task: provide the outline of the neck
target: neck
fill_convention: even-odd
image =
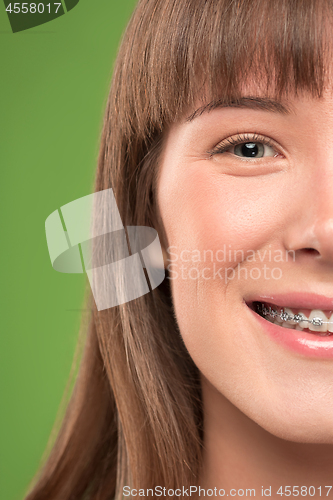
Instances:
[[[281,492],[285,493],[285,486],[289,486],[292,493],[293,486],[297,486],[301,497],[301,486],[314,487],[303,496],[318,498],[329,496],[333,496],[333,487],[327,496],[329,489],[325,485],[333,485],[332,477],[333,445],[329,444],[303,443],[296,443],[279,438],[268,432],[244,414],[212,386],[204,377],[202,385],[204,412],[204,449],[202,474],[199,480],[201,488],[217,490],[217,497],[219,489],[225,489],[225,496],[233,496],[234,492],[230,493],[231,489],[255,490],[255,494],[246,493],[242,496],[248,496],[282,498],[287,495],[278,495],[278,490],[282,486]]]

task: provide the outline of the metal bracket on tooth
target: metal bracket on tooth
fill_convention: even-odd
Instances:
[[[333,322],[323,321],[322,318],[316,317],[311,319],[311,320],[299,314],[292,315],[286,312],[282,308],[279,313],[278,311],[269,307],[267,308],[261,304],[257,304],[257,311],[264,316],[269,316],[274,319],[279,316],[283,322],[294,320],[296,323],[305,322],[310,323],[315,326],[319,327],[323,325],[332,325]]]

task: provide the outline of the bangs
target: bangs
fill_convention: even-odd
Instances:
[[[140,129],[162,128],[166,124],[175,120],[199,100],[203,103],[214,100],[230,102],[240,99],[247,84],[258,88],[258,93],[279,99],[291,93],[309,92],[313,97],[320,97],[330,78],[332,18],[332,2],[316,0],[208,0],[145,0],[138,5],[129,28],[132,32],[131,54],[127,54],[130,67],[127,75],[128,101],[135,116],[135,125]]]

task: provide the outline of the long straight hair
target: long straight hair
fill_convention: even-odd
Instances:
[[[112,187],[124,225],[151,226],[158,230],[163,247],[168,246],[156,200],[156,182],[166,127],[185,116],[198,103],[217,100],[232,103],[241,97],[243,85],[253,77],[261,93],[280,98],[291,93],[307,92],[319,99],[330,80],[329,71],[332,3],[328,0],[148,0],[140,0],[124,35],[116,63],[105,115],[95,186],[96,192]],[[199,373],[184,345],[177,325],[170,288],[170,282],[167,278],[157,289],[131,302],[98,312],[90,293],[86,302],[92,310],[74,387],[54,443],[32,485],[26,500],[102,500],[123,498],[123,486],[145,489],[160,486],[172,489],[196,484],[200,474],[204,441],[204,425]]]

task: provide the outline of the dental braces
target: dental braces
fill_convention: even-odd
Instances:
[[[279,312],[271,307],[266,307],[262,304],[257,303],[256,306],[258,313],[264,316],[269,316],[273,319],[278,317],[284,322],[291,321],[295,321],[295,323],[306,322],[315,326],[319,327],[323,325],[333,325],[333,322],[325,321],[321,318],[317,317],[312,318],[311,320],[302,315],[298,313],[294,315],[286,312],[282,307]]]

